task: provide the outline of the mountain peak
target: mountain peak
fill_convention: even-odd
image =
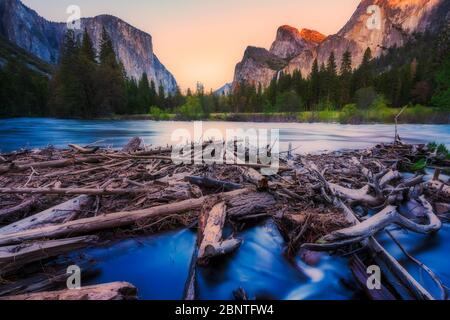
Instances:
[[[321,42],[325,39],[325,36],[320,33],[316,31],[307,29],[303,29],[300,31],[296,28],[288,25],[284,25],[279,27],[277,31],[276,39],[272,45],[270,51],[273,54],[284,59],[290,59],[294,57],[304,51],[309,50],[317,46]]]
[[[86,29],[94,44],[98,50],[103,27],[105,28],[111,38],[117,55],[123,64],[126,72],[130,78],[139,79],[145,71],[149,79],[154,81],[157,86],[162,85],[167,92],[175,92],[177,85],[176,80],[160,61],[154,53],[151,35],[134,27],[120,18],[107,14],[103,14],[95,17],[81,18],[81,30],[76,31],[76,36],[82,38],[82,31]],[[50,22],[18,0],[0,0],[0,35],[14,44],[48,63],[55,64],[59,61],[61,43],[67,28],[65,23]]]
[[[303,28],[300,32],[300,36],[307,41],[318,44],[324,41],[327,37],[321,33],[315,30],[314,30]]]

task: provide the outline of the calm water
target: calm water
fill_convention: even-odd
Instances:
[[[41,118],[21,118],[19,119],[0,119],[0,152],[7,152],[23,148],[36,148],[51,145],[58,147],[65,147],[70,143],[83,145],[102,140],[101,145],[116,147],[121,147],[132,137],[139,136],[143,138],[147,144],[161,146],[178,142],[171,139],[172,133],[177,129],[185,129],[190,132],[192,140],[198,140],[203,133],[205,138],[222,138],[218,135],[226,136],[226,130],[239,128],[246,129],[280,129],[280,150],[286,150],[290,142],[300,152],[312,152],[326,150],[336,150],[346,148],[362,148],[382,142],[389,142],[393,140],[394,134],[394,125],[350,125],[328,124],[260,123],[210,122],[203,122],[203,132],[195,138],[193,123],[189,122],[120,121],[98,121],[64,120]],[[450,147],[450,125],[400,125],[400,133],[405,142],[423,143],[434,141],[445,143]],[[216,128],[216,132],[209,130]],[[185,137],[187,141],[190,137]]]
[[[198,270],[198,281],[199,297],[203,299],[232,299],[232,291],[241,287],[245,288],[251,298],[292,299],[348,299],[355,298],[354,284],[345,260],[324,255],[316,266],[308,266],[299,259],[291,263],[283,257],[283,239],[273,224],[269,221],[258,226],[249,228],[237,235],[245,242],[235,254],[225,258],[211,268]],[[90,283],[101,283],[113,281],[129,281],[138,287],[141,299],[181,299],[195,242],[195,232],[184,230],[144,238],[120,241],[106,248],[95,248],[81,251],[96,262],[101,271],[101,275]],[[189,131],[194,139],[192,122],[116,121],[90,121],[23,118],[0,120],[0,152],[7,152],[23,148],[37,148],[51,145],[64,148],[69,142],[82,145],[101,140],[103,146],[119,147],[135,136],[144,137],[146,144],[158,146],[172,144],[171,135],[175,129],[183,128]],[[219,129],[215,133],[210,131],[205,138],[217,138],[229,128],[280,129],[280,150],[286,150],[290,142],[300,152],[313,152],[366,147],[382,142],[391,142],[395,133],[392,125],[369,125],[305,124],[205,122],[202,129]],[[398,231],[394,233],[408,251],[421,260],[437,273],[446,285],[450,287],[450,261],[448,257],[450,246],[450,227],[446,225],[437,236],[426,236]],[[422,143],[436,141],[450,146],[450,125],[401,125],[400,130],[401,137],[407,142]],[[381,235],[381,240],[389,251],[422,283],[433,293],[438,294],[431,281],[406,259],[392,241]]]

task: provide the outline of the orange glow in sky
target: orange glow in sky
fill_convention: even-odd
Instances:
[[[151,34],[153,38],[154,51],[162,63],[173,73],[182,89],[194,88],[197,81],[203,82],[206,88],[217,89],[227,82],[232,82],[235,64],[241,60],[246,47],[250,45],[269,48],[276,35],[277,27],[288,24],[298,28],[311,28],[328,35],[335,33],[347,22],[361,0],[188,0],[27,0],[22,1],[42,16],[53,21],[67,21],[66,7],[73,4],[80,6],[83,18],[100,14],[112,14],[126,21],[136,27]]]

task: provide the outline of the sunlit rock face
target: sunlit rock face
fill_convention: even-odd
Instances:
[[[139,79],[145,71],[150,79],[155,81],[156,85],[162,84],[168,92],[174,92],[177,85],[176,81],[172,74],[166,69],[153,52],[152,37],[148,34],[137,29],[125,22],[113,16],[107,15],[103,15],[92,18],[85,18],[81,20],[81,29],[76,32],[77,36],[81,39],[83,30],[87,30],[97,48],[99,47],[103,27],[107,30],[113,42],[116,53],[122,62],[128,76]],[[57,23],[48,21],[24,5],[18,0],[0,0],[0,35],[45,61],[55,64],[58,62],[62,40],[67,28],[65,23]]]
[[[361,63],[365,50],[369,47],[375,57],[382,55],[388,48],[403,45],[413,33],[435,32],[444,21],[448,21],[450,17],[450,1],[446,0],[362,0],[351,18],[339,32],[325,38],[317,32],[309,33],[314,41],[305,41],[309,38],[294,28],[285,26],[278,29],[277,38],[273,44],[270,53],[288,61],[282,69],[269,68],[265,65],[258,69],[258,63],[251,63],[252,68],[241,68],[239,63],[235,73],[235,81],[244,80],[251,83],[261,83],[266,86],[274,76],[278,74],[280,70],[290,73],[297,69],[301,71],[303,76],[309,75],[314,59],[318,59],[319,64],[326,63],[331,53],[334,53],[339,66],[342,55],[347,50],[351,51],[353,67],[357,67]],[[244,59],[240,64],[249,64],[244,54]]]
[[[277,32],[277,36],[276,39],[272,45],[270,51],[273,54],[279,57],[286,59],[290,59],[296,56],[302,52],[306,50],[310,50],[314,48],[326,38],[325,36],[318,32],[313,30],[305,29],[299,30],[293,27],[285,25],[280,27]]]
[[[287,65],[287,61],[273,54],[264,48],[248,47],[241,62],[237,64],[233,84],[234,89],[238,84],[243,83],[256,86],[260,84],[264,87],[267,87],[278,72],[278,70],[282,70]]]

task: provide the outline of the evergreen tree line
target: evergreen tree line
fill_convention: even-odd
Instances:
[[[350,51],[345,52],[338,63],[337,58],[332,51],[326,63],[319,64],[317,59],[313,61],[312,69],[308,77],[303,77],[300,71],[296,70],[291,74],[278,74],[264,91],[260,84],[257,86],[241,83],[236,86],[232,94],[228,96],[228,100],[218,107],[219,111],[244,112],[291,112],[325,110],[338,110],[349,104],[354,104],[359,109],[366,109],[378,101],[383,100],[383,103],[393,107],[402,107],[409,104],[420,104],[450,110],[450,29],[448,25],[436,36],[429,34],[416,34],[402,47],[389,48],[386,53],[377,59],[373,59],[370,47],[365,51],[362,62],[358,68],[352,69],[352,55]]]
[[[349,50],[338,58],[332,52],[325,63],[320,64],[316,58],[307,77],[297,70],[290,74],[279,73],[266,88],[245,83],[238,83],[231,94],[218,95],[211,92],[205,93],[203,86],[199,84],[195,92],[188,89],[185,95],[178,89],[173,94],[165,92],[162,85],[149,80],[145,73],[137,80],[127,77],[122,64],[115,53],[112,41],[104,28],[102,33],[98,53],[86,30],[79,42],[74,32],[70,30],[65,34],[59,63],[50,79],[13,59],[0,68],[0,116],[48,116],[79,118],[92,118],[120,114],[150,114],[162,119],[173,113],[184,119],[206,118],[211,113],[264,113],[327,110],[339,110],[350,104],[357,109],[368,109],[378,101],[393,107],[401,107],[408,104],[420,104],[450,110],[450,29],[448,25],[436,35],[425,34],[415,35],[402,47],[388,49],[383,56],[373,60],[370,48],[365,51],[361,64],[355,69],[351,67],[353,58]]]
[[[183,104],[181,93],[177,89],[177,94],[167,96],[162,85],[156,86],[153,81],[149,82],[146,72],[137,80],[127,78],[123,65],[115,53],[112,41],[105,29],[103,29],[98,54],[96,51],[92,41],[87,31],[84,32],[81,43],[78,42],[73,31],[69,30],[66,34],[63,43],[60,62],[57,70],[50,84],[50,93],[49,110],[52,115],[63,117],[92,118],[116,114],[120,115],[127,114],[147,114],[151,105],[157,106],[161,108],[172,108],[174,104]]]

